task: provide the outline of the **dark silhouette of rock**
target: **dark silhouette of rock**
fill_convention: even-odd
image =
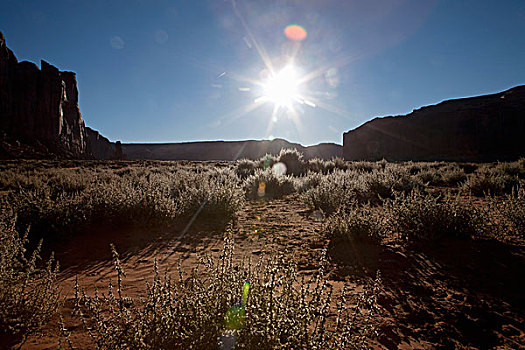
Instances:
[[[123,156],[122,145],[120,141],[116,141],[115,146],[115,155],[116,159],[121,159],[125,158]]]
[[[267,154],[277,155],[283,149],[296,149],[303,154],[305,159],[317,158],[326,159],[330,159],[334,157],[341,157],[342,153],[342,149],[341,145],[327,143],[307,147],[281,139],[276,139],[272,141],[267,140],[259,141],[252,140],[244,141],[220,141],[198,142],[153,144],[122,144],[122,149],[127,159],[171,160],[183,160],[202,161],[217,160],[258,159]]]
[[[118,158],[116,149],[115,144],[111,142],[105,137],[101,135],[98,131],[94,130],[87,126],[85,129],[87,144],[86,150],[86,154],[91,158],[106,160],[113,159],[121,159],[122,157]]]
[[[405,116],[376,118],[343,135],[343,157],[347,160],[377,160],[384,159],[394,161],[408,160],[421,161],[477,161],[481,162],[514,160],[525,155],[525,86],[519,86],[503,92],[489,95],[451,100],[418,109]]]
[[[110,159],[118,157],[114,145],[96,131],[85,127],[78,104],[78,92],[75,72],[61,72],[57,68],[42,60],[40,69],[33,63],[25,61],[19,62],[12,51],[7,47],[5,38],[0,31],[0,130],[3,136],[0,146],[0,158],[83,158]]]
[[[24,61],[18,62],[12,51],[7,48],[4,36],[0,32],[0,128],[9,135],[18,138],[21,142],[34,145],[37,141],[46,146],[48,151],[60,156],[75,157],[80,157],[85,153],[84,124],[78,106],[78,94],[75,74],[71,72],[60,72],[57,68],[41,60],[41,70],[33,63]]]

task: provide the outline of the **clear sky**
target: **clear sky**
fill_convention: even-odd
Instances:
[[[86,124],[114,141],[133,142],[174,142],[198,140],[236,140],[280,137],[307,145],[323,142],[342,143],[342,134],[377,116],[405,114],[417,108],[447,99],[497,92],[525,83],[525,0],[339,0],[236,0],[0,0],[0,28],[18,59],[39,63],[41,58],[63,70],[75,71],[77,75],[81,111]],[[275,80],[282,68],[292,65],[296,80]],[[299,37],[285,36],[285,28],[292,24],[300,25],[304,30]],[[293,98],[287,98],[292,88]]]

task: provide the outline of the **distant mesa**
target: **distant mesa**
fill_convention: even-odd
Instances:
[[[283,149],[296,149],[303,154],[305,159],[319,158],[328,160],[329,159],[342,156],[342,146],[331,143],[324,143],[313,146],[304,146],[281,139],[275,139],[271,141],[267,140],[258,141],[254,140],[240,141],[220,141],[198,142],[176,143],[152,144],[122,144],[122,150],[128,159],[178,160],[205,161],[214,160],[221,161],[241,159],[258,159],[268,154],[272,154],[277,155]]]
[[[343,135],[343,157],[347,160],[376,160],[385,159],[391,161],[411,160],[416,161],[468,161],[481,162],[514,160],[525,156],[525,86],[518,86],[506,91],[489,95],[451,100],[418,109],[407,115],[392,117],[376,118]]]

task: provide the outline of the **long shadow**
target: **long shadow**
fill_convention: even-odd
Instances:
[[[396,348],[402,343],[410,344],[410,340],[430,342],[437,348],[453,348],[464,346],[490,348],[502,345],[517,347],[523,345],[525,324],[525,301],[523,290],[525,283],[525,247],[506,244],[492,240],[458,240],[406,249],[400,247],[340,244],[330,248],[330,255],[337,266],[335,275],[340,278],[351,276],[359,278],[364,276],[373,277],[377,270],[381,271],[384,287],[379,302],[387,314],[387,322],[379,330],[379,341],[388,348]]]
[[[186,225],[183,221],[166,228],[126,226],[128,227],[102,226],[92,227],[81,233],[60,241],[45,245],[42,256],[49,256],[52,251],[60,265],[62,280],[78,274],[91,274],[103,267],[107,267],[113,265],[113,258],[110,245],[114,245],[122,262],[126,262],[133,257],[139,260],[143,258],[150,257],[160,251],[173,250],[181,258],[188,257],[197,247],[211,241],[216,237],[222,237],[223,227],[214,226],[204,223],[196,222],[186,234],[179,240]]]

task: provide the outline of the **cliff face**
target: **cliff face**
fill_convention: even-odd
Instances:
[[[85,128],[86,136],[86,153],[94,158],[106,160],[111,159],[117,158],[115,144],[111,143],[108,139],[101,135],[99,132],[88,127]]]
[[[34,63],[26,62],[18,62],[12,51],[7,48],[4,36],[0,32],[0,128],[9,135],[16,137],[22,142],[32,144],[38,141],[42,145],[50,152],[59,155],[71,157],[81,157],[85,152],[86,144],[84,138],[84,123],[78,107],[78,94],[75,74],[70,72],[61,72],[56,68],[42,60],[40,70]]]
[[[248,159],[258,159],[267,154],[279,154],[281,149],[294,148],[303,154],[306,159],[316,158],[329,159],[342,156],[342,146],[334,144],[323,144],[305,147],[299,144],[293,143],[280,139],[276,139],[272,141],[257,141],[253,140],[245,141],[221,141],[199,142],[155,144],[122,144],[122,151],[128,159],[172,160],[191,160],[195,161],[224,160],[226,161],[247,158]]]
[[[343,157],[348,160],[379,160],[383,158],[393,161],[402,160],[431,161],[439,160],[450,161],[479,161],[514,160],[525,155],[525,87],[520,86],[497,94],[446,101],[436,105],[421,108],[405,116],[376,118],[343,135]]]
[[[55,67],[41,60],[41,70],[33,63],[24,61],[19,62],[11,50],[7,47],[5,38],[0,31],[0,127],[2,142],[2,152],[4,157],[35,157],[100,158],[105,159],[113,151],[114,158],[114,146],[106,139],[86,129],[78,105],[78,92],[75,72],[61,72]]]

